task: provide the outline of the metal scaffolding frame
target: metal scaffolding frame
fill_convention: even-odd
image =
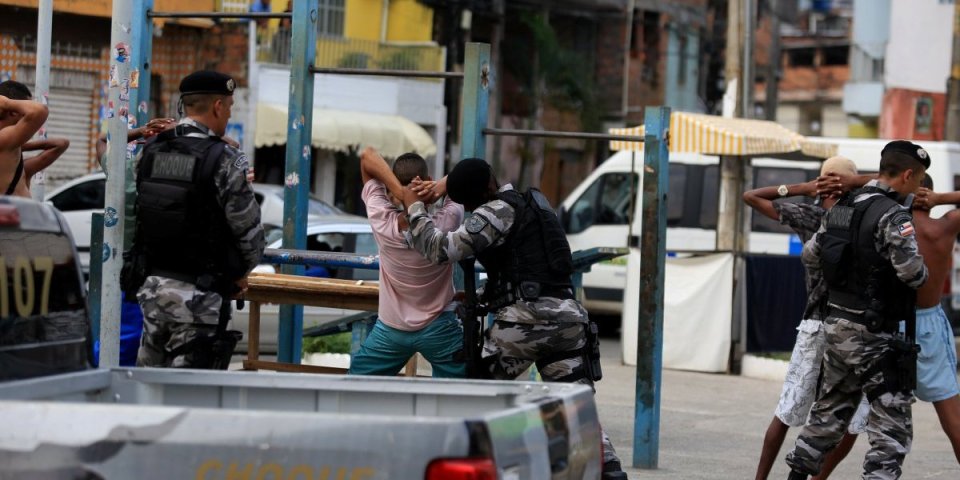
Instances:
[[[149,80],[134,84],[134,78],[150,79],[153,18],[204,18],[221,19],[292,18],[292,51],[284,207],[283,249],[305,249],[311,149],[314,73],[450,78],[462,78],[461,105],[461,158],[485,158],[485,135],[505,135],[637,141],[644,141],[644,160],[641,252],[644,258],[655,259],[641,264],[640,301],[634,447],[634,467],[656,468],[659,446],[659,417],[665,247],[669,109],[665,107],[647,107],[644,137],[584,133],[513,130],[486,128],[489,94],[495,77],[490,59],[490,45],[468,42],[465,51],[464,72],[371,71],[367,70],[313,68],[317,32],[318,0],[296,0],[290,13],[280,13],[152,12],[153,0],[135,0],[131,2],[113,2],[110,98],[119,113],[124,105],[127,109],[109,120],[109,147],[108,172],[126,171],[126,176],[114,175],[108,180],[103,232],[102,285],[92,279],[91,292],[101,288],[102,296],[93,309],[100,312],[101,366],[109,367],[118,365],[120,306],[119,276],[124,242],[124,217],[133,192],[133,161],[136,152],[124,147],[130,115],[142,126],[150,114],[138,106],[149,97]],[[302,306],[281,306],[278,360],[298,364],[301,350]],[[303,265],[283,265],[283,274],[303,274]]]

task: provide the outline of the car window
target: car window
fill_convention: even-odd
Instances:
[[[105,196],[105,179],[98,179],[81,183],[67,189],[51,198],[51,201],[56,208],[63,212],[83,210],[99,210],[104,208]]]
[[[719,200],[719,196],[720,178],[718,165],[709,165],[704,168],[703,175],[702,193],[700,205],[700,210],[698,214],[698,227],[705,229],[714,229],[717,227]]]
[[[342,215],[344,212],[338,208],[327,203],[311,195],[308,200],[308,214],[315,215]],[[279,199],[281,206],[284,200],[282,192],[279,192],[274,195]],[[262,197],[258,199],[258,203],[262,204]]]
[[[683,218],[686,195],[685,191],[687,183],[687,165],[683,164],[669,164],[668,188],[667,201],[667,221],[669,226],[674,226],[679,224]]]
[[[568,223],[568,233],[579,233],[594,225],[627,225],[630,220],[631,199],[635,197],[637,185],[637,175],[626,172],[618,172],[606,174],[598,178],[577,200],[571,208]]]
[[[804,183],[808,180],[809,170],[793,168],[756,167],[754,171],[754,188]],[[754,212],[752,216],[752,230],[759,232],[782,233],[791,234],[795,232],[789,227],[758,213]],[[796,203],[805,203],[812,202],[812,198],[800,196],[794,196],[785,198],[775,199],[775,203],[791,202]]]

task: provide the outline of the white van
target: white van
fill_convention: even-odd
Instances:
[[[627,247],[630,235],[639,235],[641,221],[632,215],[631,207],[641,201],[638,178],[643,166],[643,152],[620,151],[606,160],[570,193],[560,205],[561,218],[572,250],[600,247]],[[720,178],[718,156],[673,152],[670,157],[667,215],[667,255],[690,251],[707,252],[715,250]],[[622,258],[597,264],[583,278],[585,305],[591,313],[619,315],[622,309],[623,290],[626,279],[626,259]],[[799,238],[787,227],[760,215],[752,215],[748,252],[798,256],[802,248]],[[819,174],[820,162],[759,159],[752,161],[754,187],[799,183],[814,179]],[[929,173],[937,191],[960,190],[960,144],[948,142],[918,142],[930,153],[932,164]],[[863,139],[819,138],[813,140],[837,144],[839,154],[853,159],[861,173],[877,172],[880,153],[887,140]],[[953,293],[955,308],[960,308],[960,270],[955,269],[945,293]],[[939,216],[951,207],[938,207],[933,214]],[[785,201],[810,201],[799,198],[790,198]],[[954,263],[960,265],[959,254]]]

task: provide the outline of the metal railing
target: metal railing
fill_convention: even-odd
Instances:
[[[444,70],[444,48],[434,45],[410,45],[340,37],[322,36],[317,39],[317,51],[314,67],[351,68],[378,70],[428,71]],[[281,27],[272,32],[266,31],[259,35],[258,48],[258,61],[265,63],[282,64],[291,64],[291,37],[289,28]]]

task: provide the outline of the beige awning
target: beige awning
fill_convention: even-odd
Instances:
[[[312,125],[312,147],[344,152],[353,147],[372,146],[386,157],[395,157],[408,152],[415,152],[425,157],[436,154],[436,146],[431,136],[419,125],[401,116],[323,109],[314,109]],[[257,105],[257,124],[254,139],[255,147],[286,145],[288,125],[302,126],[302,120],[288,118],[286,106],[273,104],[261,103]]]
[[[711,155],[756,156],[765,155],[776,156],[796,154],[807,157],[820,158],[828,158],[837,154],[837,145],[812,141],[772,121],[729,118],[700,114],[681,112],[673,112],[670,119],[669,148],[671,152],[689,152]],[[610,141],[610,150],[642,150],[643,142]],[[610,129],[610,134],[642,136],[644,131],[642,126],[629,128]]]

